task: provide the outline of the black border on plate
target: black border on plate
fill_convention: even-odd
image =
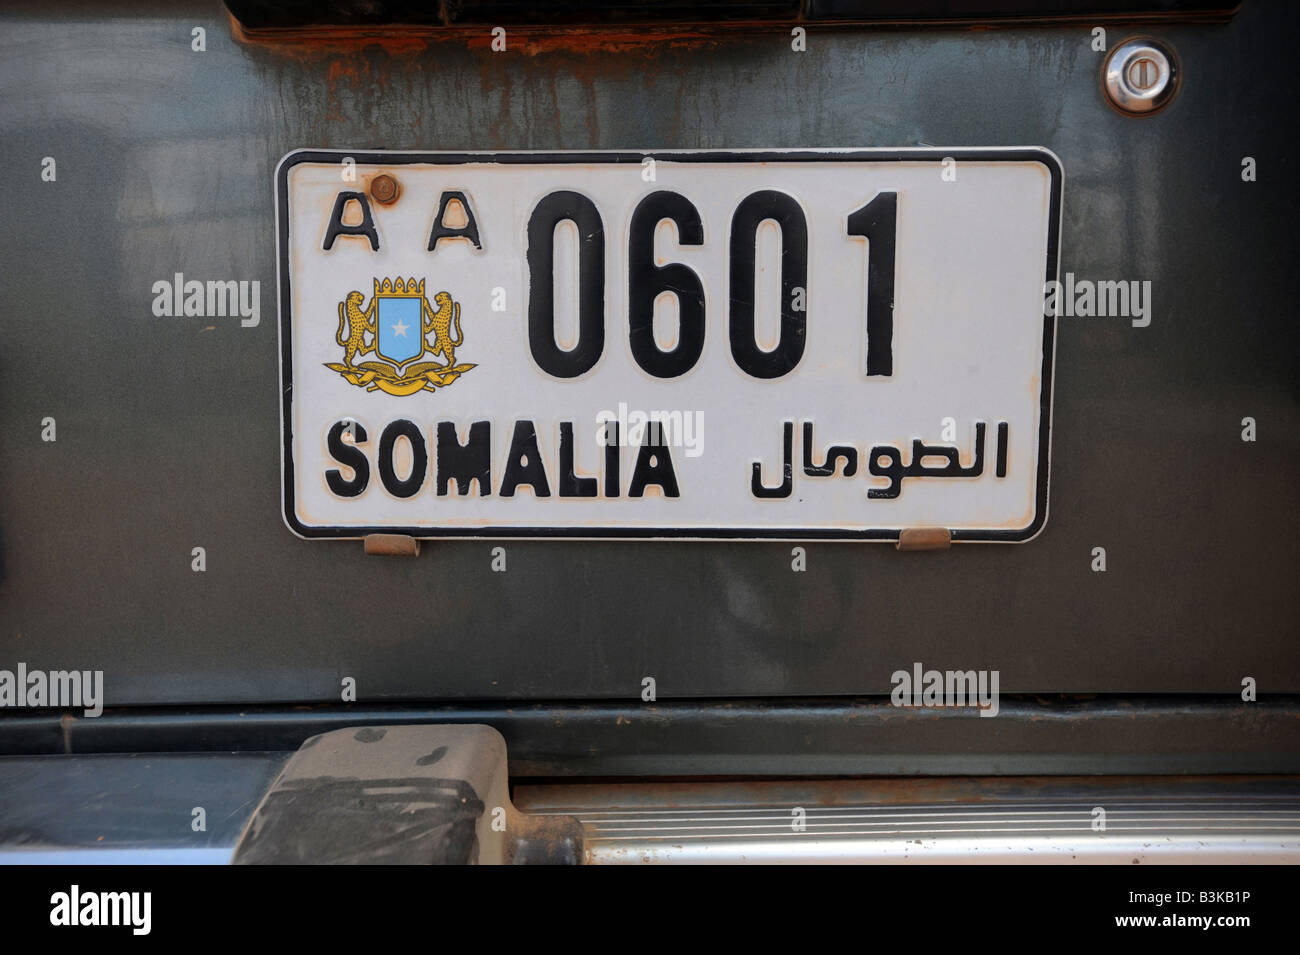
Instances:
[[[876,528],[857,529],[627,528],[562,528],[506,526],[464,528],[316,526],[303,525],[295,515],[291,420],[292,378],[291,303],[288,262],[289,230],[287,179],[289,169],[300,163],[337,163],[350,156],[358,165],[455,164],[478,163],[526,164],[555,162],[640,164],[647,157],[657,161],[730,162],[845,161],[868,162],[941,161],[945,158],[1041,163],[1048,170],[1051,182],[1045,282],[1057,281],[1063,172],[1060,162],[1051,151],[1041,147],[940,148],[924,147],[901,149],[824,149],[452,152],[357,151],[314,149],[297,149],[283,156],[275,171],[275,194],[280,342],[282,462],[282,516],[289,529],[299,537],[311,539],[359,539],[373,533],[400,534],[422,539],[448,538],[686,540],[836,540],[897,541],[900,530]],[[1055,334],[1055,318],[1045,316],[1040,394],[1040,431],[1034,520],[1020,530],[951,530],[953,541],[1020,543],[1034,538],[1047,521]]]

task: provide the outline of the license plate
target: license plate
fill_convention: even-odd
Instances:
[[[1046,522],[1054,322],[1044,310],[1045,283],[1056,279],[1062,172],[1050,151],[1021,149],[433,153],[298,151],[286,156],[275,174],[279,254],[284,516],[291,530],[304,537],[357,537],[383,532],[422,537],[618,537],[896,540],[905,528],[946,528],[957,541],[1025,541]]]

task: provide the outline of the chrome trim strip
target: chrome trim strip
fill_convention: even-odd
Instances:
[[[587,829],[587,862],[599,864],[638,863],[1060,863],[1300,863],[1300,782],[1291,777],[1241,779],[1085,779],[905,780],[749,783],[653,784],[518,787],[515,800],[528,812],[575,814]]]

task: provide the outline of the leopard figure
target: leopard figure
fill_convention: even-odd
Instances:
[[[374,309],[373,301],[370,310],[362,311],[359,304],[365,299],[360,291],[350,291],[344,302],[339,303],[339,327],[336,337],[337,344],[345,347],[345,365],[352,367],[356,356],[370,353],[376,350],[375,344],[366,345],[364,339],[365,332],[377,336],[377,324],[373,315]]]
[[[453,301],[449,293],[441,290],[435,296],[437,311],[432,311],[426,303],[424,311],[426,320],[423,325],[424,335],[434,332],[434,346],[429,353],[436,355],[440,354],[446,359],[446,368],[455,364],[454,348],[464,343],[460,323],[460,304]],[[451,339],[450,330],[454,320],[457,338]]]

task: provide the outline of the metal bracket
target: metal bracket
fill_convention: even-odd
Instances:
[[[922,551],[945,550],[951,548],[952,538],[951,533],[948,529],[939,527],[918,527],[901,529],[897,546],[898,551]]]
[[[407,535],[389,534],[372,534],[364,537],[364,551],[366,555],[381,556],[416,557],[420,552],[420,541]]]
[[[489,725],[428,724],[350,727],[308,738],[292,757],[247,822],[231,861],[236,864],[577,864],[584,860],[585,829],[580,822],[567,815],[522,813],[510,801],[506,740]]]

